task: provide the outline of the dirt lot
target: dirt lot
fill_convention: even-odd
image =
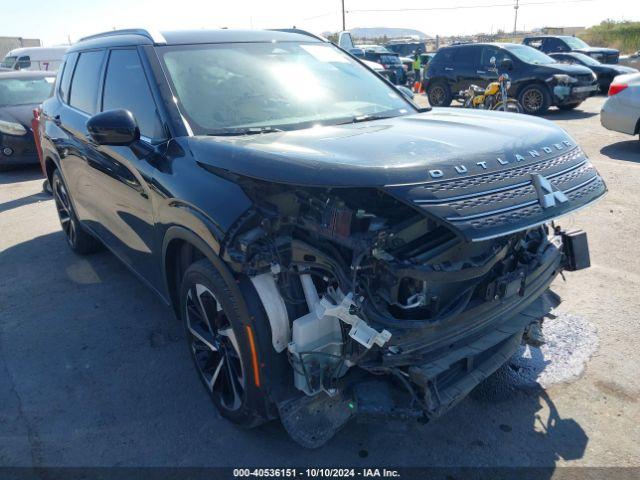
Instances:
[[[607,131],[600,126],[598,113],[604,98],[592,98],[577,112],[552,111],[548,116],[577,139],[608,183],[609,195],[597,205],[560,222],[564,225],[588,230],[593,268],[567,275],[565,284],[560,278],[554,287],[564,298],[559,318],[575,318],[598,333],[587,342],[596,350],[577,379],[522,388],[508,375],[498,376],[443,418],[429,424],[354,422],[341,431],[331,443],[318,451],[305,450],[292,443],[276,421],[253,431],[239,430],[219,417],[207,398],[188,355],[181,327],[166,308],[113,256],[107,253],[82,258],[71,253],[66,246],[51,199],[43,193],[38,169],[0,173],[0,466],[286,466],[290,465],[465,466],[640,466],[640,350],[637,346],[640,293],[640,143],[638,139]],[[553,367],[552,360],[542,358],[541,369]]]

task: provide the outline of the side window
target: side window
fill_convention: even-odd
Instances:
[[[457,48],[454,54],[454,61],[456,64],[469,65],[478,65],[480,61],[480,48],[473,46],[468,46],[466,47],[461,47]]]
[[[533,39],[528,39],[524,42],[525,44],[537,49],[541,49],[543,41],[539,38],[531,38]]]
[[[30,56],[22,56],[18,58],[16,70],[24,69],[27,69],[31,67],[31,63]]]
[[[84,112],[91,114],[96,113],[96,106],[99,83],[100,73],[102,66],[104,51],[89,51],[80,54],[77,62],[70,89],[70,93],[69,104],[74,107]]]
[[[78,54],[77,53],[73,53],[66,56],[64,63],[63,68],[59,82],[59,94],[64,103],[68,103],[68,97],[69,89],[73,72],[77,58]]]
[[[435,57],[437,63],[452,63],[454,60],[454,50],[452,49],[443,49],[439,50]]]
[[[547,52],[559,52],[567,50],[564,45],[564,42],[556,38],[545,38],[544,51]]]
[[[122,50],[112,50],[109,57],[104,87],[102,109],[103,111],[122,108],[127,109],[132,112],[138,123],[142,135],[153,139],[162,138],[162,129],[158,118],[155,104],[138,54],[135,49],[126,49]]]
[[[482,47],[481,62],[482,67],[493,67],[490,61],[493,56],[496,60],[496,65],[499,69],[501,62],[505,59],[510,58],[507,52],[499,47],[489,46]]]

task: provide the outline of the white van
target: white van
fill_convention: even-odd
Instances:
[[[63,57],[69,46],[64,46],[60,47],[29,47],[19,48],[9,51],[0,65],[3,69],[20,70],[28,70],[57,71],[61,63]]]

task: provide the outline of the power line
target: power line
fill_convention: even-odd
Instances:
[[[515,3],[510,3],[489,4],[481,5],[472,5],[454,6],[438,7],[416,8],[379,9],[363,9],[347,10],[346,13],[373,13],[378,12],[382,13],[387,12],[398,12],[421,11],[455,10],[464,9],[489,8],[500,7],[513,7]],[[551,0],[549,1],[519,3],[519,6],[549,5],[580,3],[597,1],[599,0],[567,0],[565,1]]]

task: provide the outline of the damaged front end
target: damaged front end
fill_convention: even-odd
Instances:
[[[539,323],[560,300],[548,287],[561,270],[576,270],[590,266],[585,233],[567,233],[549,220],[588,204],[605,193],[604,183],[579,148],[556,159],[502,171],[450,180],[432,180],[418,184],[365,188],[299,186],[269,182],[226,172],[253,201],[253,205],[227,234],[222,257],[235,272],[250,277],[270,322],[273,348],[288,357],[291,368],[290,387],[275,394],[283,424],[295,440],[309,447],[321,445],[356,412],[378,414],[396,413],[431,418],[442,414],[509,359],[522,341],[540,342]]]

